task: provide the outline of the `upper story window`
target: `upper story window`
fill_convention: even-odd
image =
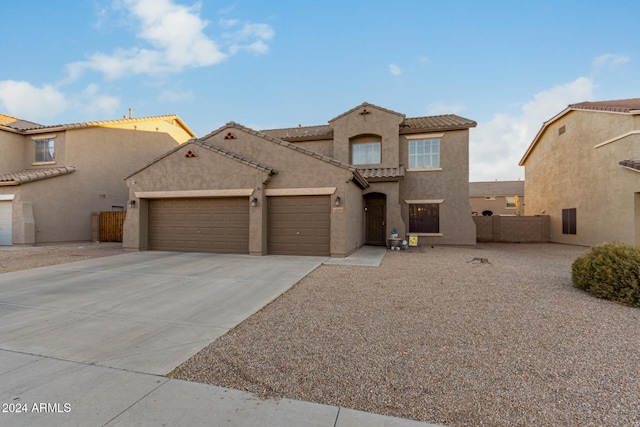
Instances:
[[[46,162],[55,162],[55,142],[54,138],[47,138],[45,139],[41,139],[35,140],[35,157],[34,161],[37,163]]]
[[[358,165],[377,164],[381,164],[381,141],[380,137],[371,135],[373,136],[363,136],[352,139],[351,144],[351,164]]]
[[[414,168],[418,169],[423,168],[440,168],[440,138],[427,138],[421,139],[409,140],[409,168]]]

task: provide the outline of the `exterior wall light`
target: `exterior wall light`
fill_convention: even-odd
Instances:
[[[336,206],[340,206],[341,202],[341,199],[338,195],[335,199],[335,204]]]
[[[135,208],[136,204],[136,201],[137,200],[133,199],[129,201],[128,206],[131,208]]]
[[[255,196],[251,201],[251,205],[252,207],[256,207],[258,203],[258,200]]]

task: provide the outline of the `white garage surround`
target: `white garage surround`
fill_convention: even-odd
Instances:
[[[12,245],[12,213],[13,195],[0,195],[0,245]]]

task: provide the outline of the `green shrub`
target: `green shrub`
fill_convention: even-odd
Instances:
[[[640,247],[623,244],[606,243],[594,247],[574,261],[572,265],[572,278],[574,286],[588,292],[596,297],[620,302],[640,307]]]

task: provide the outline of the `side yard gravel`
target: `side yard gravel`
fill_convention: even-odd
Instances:
[[[604,426],[640,426],[640,309],[595,299],[571,286],[570,264],[585,248],[550,244],[484,244],[476,248],[430,247],[410,252],[387,252],[380,267],[322,265],[277,299],[178,367],[168,376],[254,392],[260,396],[299,399],[452,426]],[[475,257],[487,258],[490,263],[468,262]]]
[[[108,256],[124,253],[121,242],[105,242],[101,243],[93,242],[78,242],[76,243],[52,244],[29,246],[0,246],[0,274],[8,272],[28,269],[71,262],[99,257]]]

